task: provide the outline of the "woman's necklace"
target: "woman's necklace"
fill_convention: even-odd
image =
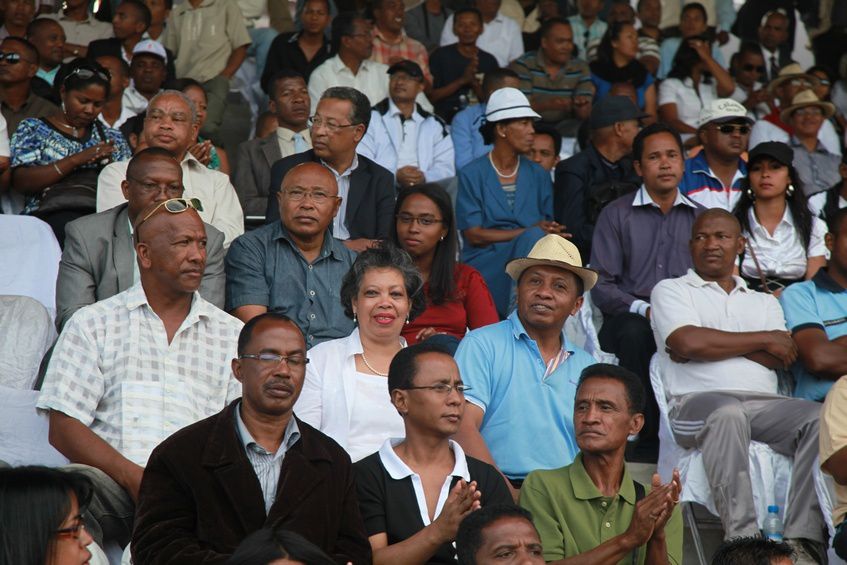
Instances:
[[[67,123],[61,123],[60,121],[59,125],[71,131],[72,135],[75,137],[79,137],[78,129],[74,126],[70,124],[66,114],[63,113],[63,118]]]
[[[516,176],[518,172],[520,165],[520,158],[517,159],[517,163],[512,173],[508,174],[500,171],[495,164],[492,157],[493,152],[489,152],[488,157],[489,160],[496,173],[503,178],[510,178]]]
[[[387,377],[389,373],[385,373],[377,371],[368,361],[364,353],[364,351],[362,351],[361,356],[364,363],[369,370],[373,373],[379,376],[383,377]]]

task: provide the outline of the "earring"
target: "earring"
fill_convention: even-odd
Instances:
[[[355,326],[357,323],[357,315],[354,311],[353,316],[353,320]]]
[[[444,241],[445,237],[443,236],[441,236],[439,240],[440,241]]]
[[[793,185],[794,184],[789,184],[786,190],[786,195],[787,197],[791,197],[794,194],[795,188]]]
[[[406,319],[405,323],[407,326],[410,322],[410,317],[411,316],[407,315],[407,319]]]
[[[751,187],[747,189],[746,193],[750,200],[755,200],[755,195]]]

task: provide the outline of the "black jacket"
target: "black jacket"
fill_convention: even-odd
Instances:
[[[358,154],[358,167],[351,173],[349,194],[341,206],[346,206],[346,224],[351,239],[367,238],[372,239],[384,239],[388,237],[391,223],[394,221],[393,214],[395,199],[394,177],[391,172],[364,156]],[[296,165],[306,162],[320,163],[320,159],[316,157],[313,150],[288,156],[276,162],[271,169],[271,181],[266,212],[266,223],[272,223],[280,220],[277,196],[286,173]]]

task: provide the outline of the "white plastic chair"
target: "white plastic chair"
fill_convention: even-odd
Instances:
[[[683,485],[680,500],[684,503],[683,510],[685,520],[690,530],[701,565],[707,563],[696,522],[689,503],[698,503],[717,516],[709,482],[702,459],[702,454],[699,450],[682,448],[675,441],[670,427],[668,399],[659,366],[658,354],[653,356],[650,367],[650,378],[659,409],[660,417],[659,433],[660,445],[657,471],[665,482],[670,479],[674,468],[678,468]],[[791,476],[792,464],[791,459],[774,451],[764,443],[752,441],[749,450],[749,471],[758,522],[760,529],[767,514],[767,507],[776,503],[784,514]],[[831,537],[834,533],[831,516],[832,496],[821,472],[816,471],[816,491]]]
[[[54,320],[56,313],[55,299],[56,291],[56,282],[61,254],[61,250],[50,226],[44,222],[31,216],[0,214],[0,295],[13,295],[28,296],[42,303]]]
[[[584,299],[583,304],[576,316],[569,316],[565,324],[565,334],[570,341],[590,354],[599,362],[617,364],[617,359],[613,354],[603,351],[600,346],[598,337],[597,322],[602,322],[602,316],[593,306],[591,299],[590,291],[584,293]]]

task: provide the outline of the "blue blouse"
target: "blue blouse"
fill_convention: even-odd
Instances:
[[[95,126],[91,127],[87,137],[79,139],[57,129],[44,118],[28,118],[21,121],[11,140],[11,167],[49,165],[76,153],[110,140],[116,148],[111,157],[112,162],[130,159],[132,155],[131,150],[119,130],[103,126],[102,130],[106,139],[101,138],[99,129]],[[41,195],[29,195],[22,213],[29,214],[37,210]],[[97,169],[102,166],[96,162],[81,166],[77,169]]]

